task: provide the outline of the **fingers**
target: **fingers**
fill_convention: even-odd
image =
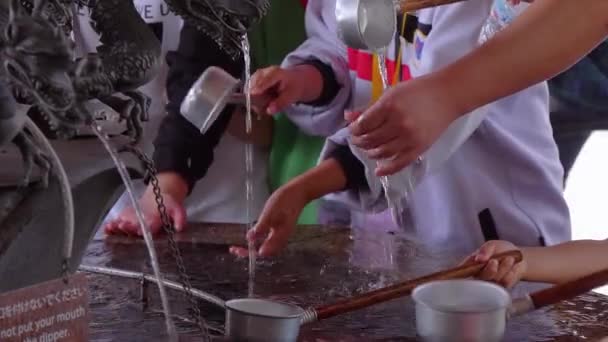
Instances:
[[[104,227],[105,232],[109,235],[120,234],[135,236],[144,236],[138,219],[132,208],[128,208],[115,219],[107,223]],[[144,215],[144,223],[150,231],[152,235],[157,235],[161,230],[162,225],[160,218],[156,210],[155,212],[157,214],[152,216],[148,215]]]
[[[131,217],[120,216],[118,218],[113,220],[109,222],[104,226],[104,230],[106,234],[111,235],[121,234],[128,235],[139,235],[139,224],[130,218]]]
[[[523,262],[515,264],[515,259],[511,257],[507,257],[500,261],[493,259],[489,261],[477,277],[478,279],[497,283],[507,288],[513,287],[521,278],[524,272],[525,267]]]
[[[377,148],[391,141],[400,137],[400,132],[398,127],[394,125],[391,125],[386,121],[379,126],[371,132],[361,135],[353,135],[351,140],[353,144],[362,149],[367,150]]]
[[[485,262],[491,258],[495,253],[496,251],[496,247],[495,243],[491,242],[488,242],[483,245],[480,248],[475,254],[475,260],[481,262]]]
[[[388,141],[377,147],[367,150],[366,153],[368,157],[374,160],[386,160],[390,161],[393,157],[399,154],[400,150],[402,150],[404,142],[397,137],[396,137],[389,141]]]
[[[278,94],[280,95],[273,100],[269,103],[266,110],[269,115],[273,115],[278,113],[284,110],[288,106],[294,103],[297,96],[295,90],[296,89],[279,89]]]
[[[495,282],[500,282],[503,280],[507,273],[508,273],[513,269],[515,262],[514,258],[510,257],[508,257],[501,260],[502,261],[498,264],[498,268],[497,271],[492,280],[497,281]]]
[[[351,122],[355,121],[361,116],[362,112],[358,111],[345,111],[344,117],[345,119],[348,123],[353,123]]]
[[[375,173],[378,177],[387,176],[393,175],[412,163],[418,158],[418,153],[411,151],[405,153],[401,152],[399,154],[395,155],[388,160],[383,160],[382,163],[378,163]]]
[[[387,113],[381,110],[383,107],[376,105],[372,105],[368,110],[363,113],[353,122],[349,125],[352,136],[361,136],[366,134],[378,128],[386,121],[387,117]]]
[[[260,105],[256,106],[256,112],[263,114],[273,115],[282,111],[288,106],[296,102],[298,95],[298,90],[287,83],[287,71],[277,66],[274,66],[257,71],[252,78],[251,87],[251,96],[259,96],[263,95],[272,99],[266,106],[266,108],[260,108]]]
[[[481,272],[479,273],[477,277],[482,280],[489,281],[493,281],[498,271],[499,265],[498,261],[494,259],[493,259],[489,261],[488,262]]]
[[[259,70],[252,76],[250,85],[250,89],[251,95],[261,95],[267,92],[271,88],[275,86],[281,79],[282,69],[276,66],[272,66],[267,68]]]
[[[249,251],[247,247],[232,246],[231,248],[230,246],[229,252],[239,258],[248,258],[249,256]],[[257,256],[257,251],[255,253]]]
[[[259,250],[259,255],[262,257],[266,257],[271,256],[276,254],[287,246],[288,241],[291,234],[291,230],[284,227],[277,227],[272,229],[270,233],[265,240]]]
[[[522,278],[525,271],[525,266],[523,262],[520,262],[513,267],[504,277],[501,282],[502,285],[508,289],[509,289],[513,288],[518,281]]]
[[[187,222],[187,216],[186,211],[184,207],[178,204],[176,204],[171,206],[170,211],[171,218],[173,219],[174,226],[176,231],[178,232],[182,232],[186,226]]]
[[[113,219],[105,224],[103,227],[104,232],[107,234],[112,234],[117,230],[118,226],[118,219]]]
[[[254,242],[261,239],[269,234],[272,227],[271,221],[270,214],[267,214],[265,210],[260,217],[260,218],[254,227],[247,232],[246,237],[249,242]]]

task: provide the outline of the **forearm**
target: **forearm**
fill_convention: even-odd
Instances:
[[[548,247],[538,247],[522,248],[523,253],[528,265],[526,272],[523,277],[523,280],[535,282],[561,283],[576,279],[601,270],[608,269],[608,241],[579,240]]]
[[[285,186],[293,189],[304,194],[307,202],[311,202],[328,194],[344,190],[347,184],[347,178],[345,173],[340,164],[334,158],[330,158],[323,161],[317,166],[294,178],[289,182]]]
[[[212,125],[205,135],[201,135],[197,128],[192,125],[183,117],[176,113],[170,113],[164,118],[154,142],[154,148],[153,159],[158,173],[174,173],[179,174],[188,186],[190,192],[197,181],[204,177],[213,161],[215,148],[226,130],[231,119],[232,113],[228,111],[233,109],[233,105],[226,109]]]
[[[363,188],[367,186],[366,182],[364,166],[350,151],[349,146],[340,146],[333,151],[320,164],[301,175],[295,178],[286,185],[304,193],[308,202],[315,200],[331,193],[355,189]]]
[[[166,173],[178,174],[186,183],[190,192],[196,181],[205,175],[213,161],[213,152],[227,128],[230,121],[234,106],[227,106],[205,135],[200,134],[200,131],[181,115],[180,108],[182,102],[192,85],[205,70],[211,66],[221,67],[235,77],[239,76],[243,69],[243,62],[231,60],[225,53],[213,40],[190,25],[186,23],[180,33],[180,42],[176,51],[170,51],[167,55],[167,61],[169,68],[166,86],[168,99],[167,110],[167,115],[162,122],[154,142],[155,148],[153,158],[159,174]]]
[[[481,106],[524,89],[534,84],[552,77],[569,67],[590,51],[608,35],[608,1],[601,0],[569,1],[537,0],[508,27],[473,52],[451,65],[436,73],[424,77],[443,88],[441,92],[452,108],[457,111],[456,115],[463,115]]]

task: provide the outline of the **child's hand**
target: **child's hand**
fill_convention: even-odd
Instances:
[[[319,71],[314,67],[310,65],[301,65],[284,69],[277,66],[273,66],[256,71],[252,77],[251,82],[251,96],[257,96],[264,95],[273,99],[263,108],[254,108],[257,113],[273,115],[282,111],[288,106],[298,102],[311,102],[315,100],[320,96],[323,85],[323,79]]]
[[[271,256],[281,251],[286,245],[296,226],[298,218],[303,209],[308,202],[304,193],[300,188],[288,184],[276,190],[270,197],[266,203],[259,220],[253,229],[248,232],[247,237],[248,241],[257,241],[264,238],[264,240],[258,251],[258,255],[265,257]],[[247,248],[237,247],[235,246],[230,248],[230,252],[240,257],[245,257],[249,254]]]
[[[413,162],[434,143],[447,128],[458,116],[458,112],[449,101],[449,94],[441,88],[441,84],[436,84],[421,78],[399,84],[386,91],[376,103],[362,113],[346,113],[345,118],[350,124],[353,144],[365,151],[369,158],[382,161],[376,170],[377,176],[384,176],[394,174]]]
[[[482,280],[495,282],[507,288],[512,288],[517,282],[521,280],[527,269],[527,264],[525,259],[516,264],[514,258],[508,257],[499,263],[497,260],[490,260],[483,270],[477,277]],[[486,262],[496,254],[519,249],[510,242],[499,240],[487,242],[477,251],[466,259],[463,263],[476,262]]]
[[[106,223],[103,227],[107,235],[115,235],[122,234],[127,235],[144,236],[133,206],[129,205],[114,219]],[[162,230],[162,222],[155,199],[151,193],[148,192],[140,199],[139,204],[142,210],[145,222],[150,230],[152,235],[158,235]],[[169,216],[172,220],[175,226],[176,231],[182,231],[186,225],[186,212],[182,204],[178,201],[169,193],[162,193],[163,200]]]

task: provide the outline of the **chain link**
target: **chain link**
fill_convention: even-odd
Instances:
[[[132,145],[123,146],[123,150],[133,153],[142,163],[152,186],[161,220],[163,229],[167,234],[169,245],[177,266],[179,278],[185,292],[192,307],[194,319],[203,334],[204,341],[211,341],[207,325],[203,318],[196,299],[192,292],[192,287],[189,276],[186,272],[185,266],[178,246],[174,237],[175,229],[172,221],[167,213],[158,179],[156,176],[157,171],[152,160],[146,156],[144,152]]]

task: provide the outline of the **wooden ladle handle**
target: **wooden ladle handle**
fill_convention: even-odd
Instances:
[[[401,0],[399,7],[399,13],[407,13],[422,9],[434,7],[442,5],[445,5],[458,2],[464,1],[466,0]]]
[[[315,308],[317,320],[325,319],[331,317],[341,314],[361,309],[376,304],[408,295],[418,286],[432,281],[443,280],[468,278],[476,275],[481,271],[486,264],[485,262],[479,262],[464,265],[407,281],[383,288],[342,300],[330,305],[323,306]],[[496,255],[491,258],[500,260],[510,257],[514,258],[516,263],[520,262],[523,258],[521,251],[510,251]]]
[[[573,281],[554,286],[534,293],[530,295],[535,309],[538,309],[547,306],[552,305],[564,300],[570,299],[591,291],[597,288],[608,284],[608,269],[606,269],[578,279]]]

